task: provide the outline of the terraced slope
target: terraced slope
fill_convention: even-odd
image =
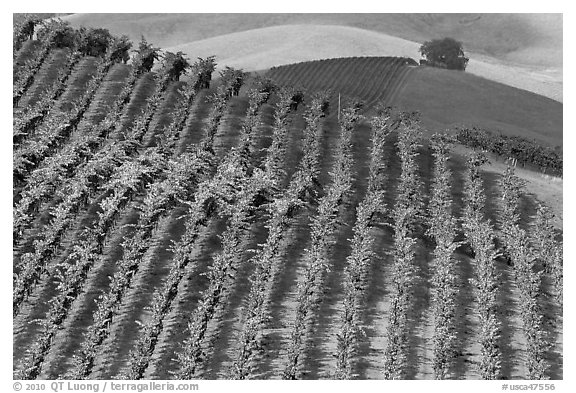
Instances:
[[[511,135],[519,135],[553,146],[563,146],[563,104],[548,98],[473,75],[469,73],[406,65],[401,58],[379,57],[350,57],[307,62],[271,68],[266,74],[280,83],[299,85],[313,90],[331,89],[337,98],[337,93],[363,100],[369,111],[379,100],[403,110],[421,112],[423,123],[429,132],[450,130],[457,126],[477,126]]]
[[[14,60],[15,68],[17,68],[24,64],[27,61],[31,59],[35,56],[36,51],[40,45],[40,42],[36,40],[27,40],[23,45],[18,52],[16,57]]]
[[[409,379],[431,379],[435,376],[437,309],[436,245],[428,233],[433,191],[441,179],[436,170],[438,149],[419,136],[419,125],[406,118],[398,129],[385,114],[372,118],[376,103],[395,104],[418,71],[397,58],[356,58],[313,62],[271,70],[278,80],[307,88],[303,104],[295,105],[292,90],[257,91],[251,81],[236,97],[215,77],[208,89],[194,90],[186,77],[175,82],[154,71],[140,75],[131,88],[127,103],[111,119],[107,116],[131,65],[114,66],[106,75],[76,133],[62,141],[62,149],[82,140],[83,130],[108,131],[94,140],[77,164],[54,175],[58,188],[44,196],[42,212],[30,208],[31,219],[14,250],[13,364],[15,377],[32,379],[187,378],[338,379],[344,362],[352,378],[379,379],[390,377],[397,298],[403,250],[393,252],[403,229],[414,239],[406,258],[412,283],[407,292],[404,325],[408,333],[402,350],[407,363],[398,376]],[[481,377],[483,323],[473,281],[477,258],[466,244],[453,249],[455,321],[450,328],[455,337],[443,376],[448,379],[477,379]],[[491,261],[499,275],[494,314],[500,329],[498,378],[523,379],[531,374],[524,308],[526,292],[515,266],[502,257]],[[543,273],[533,312],[542,315],[541,332],[552,345],[539,358],[549,366],[544,376],[555,380],[563,377],[561,256],[551,252],[533,267]],[[451,200],[445,206],[457,220],[463,218],[469,172],[468,155],[455,151],[444,158],[451,177],[444,192]],[[480,170],[478,190],[486,194],[486,207],[480,216],[498,237],[505,228],[499,220],[502,205],[501,174]],[[523,191],[517,209],[518,228],[532,234],[539,196]],[[396,210],[406,196],[420,200],[420,220],[410,226]],[[313,90],[342,90],[341,123],[336,118],[337,101],[331,100],[329,117],[322,111],[327,98],[313,94]],[[350,104],[352,96],[367,100],[366,119]],[[59,104],[77,95],[78,86],[73,86]],[[561,239],[550,229],[548,239],[553,246]],[[371,246],[353,240],[360,231]],[[373,196],[379,203],[363,215]],[[342,351],[347,336],[354,351]],[[544,250],[531,236],[531,248]],[[353,319],[346,319],[351,304],[355,311]],[[415,215],[409,205],[405,215]]]
[[[362,99],[369,109],[381,101],[387,105],[392,105],[405,84],[414,68],[409,59],[397,57],[354,57],[350,58],[338,58],[299,63],[286,66],[274,67],[265,74],[281,84],[301,86],[311,91],[330,90],[335,98],[340,94],[344,97],[356,97]]]
[[[37,81],[34,85],[34,88],[29,91],[26,98],[20,102],[20,106],[24,107],[28,105],[33,105],[38,99],[42,92],[49,88],[56,79],[59,69],[63,67],[66,60],[67,50],[54,50],[49,57],[43,64],[36,77]]]

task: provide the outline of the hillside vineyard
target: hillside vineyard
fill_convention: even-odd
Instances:
[[[562,234],[554,229],[552,209],[528,194],[511,163],[499,176],[483,171],[489,156],[479,151],[455,154],[456,139],[445,133],[425,133],[417,114],[394,111],[389,105],[411,69],[405,58],[375,58],[361,63],[368,68],[355,80],[335,62],[326,62],[326,74],[310,75],[297,86],[281,85],[273,78],[288,79],[299,67],[272,69],[267,76],[253,75],[228,67],[216,72],[216,58],[204,58],[189,64],[182,53],[159,56],[158,50],[143,40],[127,64],[121,54],[122,39],[113,38],[100,56],[84,53],[78,46],[54,44],[67,25],[55,21],[34,41],[15,30],[13,110],[13,376],[22,379],[562,379]],[[370,99],[360,104],[354,96],[370,83]],[[321,89],[330,77],[331,91]]]

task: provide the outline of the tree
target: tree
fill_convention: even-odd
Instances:
[[[79,49],[80,52],[88,56],[103,57],[111,43],[113,43],[113,38],[108,29],[98,28],[87,28],[81,27],[79,31],[80,40]]]
[[[235,69],[231,67],[227,66],[220,72],[221,79],[223,83],[229,90],[229,95],[238,96],[240,89],[244,82],[248,74],[244,72],[240,69]]]
[[[183,52],[180,51],[176,53],[168,52],[164,53],[164,62],[168,71],[168,75],[170,80],[174,81],[178,81],[180,77],[191,65],[188,60],[185,56]]]
[[[13,29],[13,48],[14,52],[20,50],[23,44],[27,40],[32,40],[37,27],[42,25],[43,22],[42,19],[34,14],[30,14],[28,15],[24,14],[24,18],[18,21],[15,20],[15,23]]]
[[[160,59],[160,53],[159,55],[160,47],[154,47],[145,40],[143,35],[139,44],[139,48],[135,52],[137,53],[137,57],[139,64],[135,65],[140,70],[139,73],[150,72],[154,64],[154,61]]]
[[[132,47],[132,43],[128,36],[124,35],[120,37],[113,37],[112,43],[113,51],[111,55],[111,60],[114,62],[123,62],[125,65],[130,58],[129,52]]]
[[[20,32],[23,39],[33,39],[33,37],[35,30],[36,26],[41,24],[42,23],[42,19],[38,17],[34,16],[34,13],[33,15],[26,18],[22,25]]]
[[[208,88],[210,87],[211,76],[213,71],[215,70],[217,64],[215,60],[215,56],[210,56],[204,59],[199,57],[198,56],[198,60],[192,65],[192,73],[196,78],[195,89]]]
[[[421,46],[419,51],[426,60],[426,64],[437,67],[460,70],[465,70],[469,59],[464,53],[462,43],[452,38],[447,37],[442,39],[436,39],[426,42]]]
[[[37,31],[37,38],[41,41],[51,39],[51,46],[57,48],[66,48],[64,47],[72,48],[76,47],[78,40],[78,32],[69,25],[68,23],[61,20],[51,20],[53,21],[43,23],[41,28]]]
[[[254,79],[253,83],[254,87],[258,92],[263,93],[270,95],[273,91],[277,89],[277,86],[275,81],[268,77],[260,76],[262,75],[257,74]]]

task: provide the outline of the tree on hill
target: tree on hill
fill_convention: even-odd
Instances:
[[[270,95],[271,93],[277,89],[277,85],[275,81],[272,79],[268,77],[260,76],[262,75],[257,74],[255,78],[253,83],[254,87],[258,92],[263,93]]]
[[[141,41],[137,50],[135,50],[137,57],[138,64],[134,65],[139,69],[139,73],[150,72],[154,64],[154,61],[160,59],[160,47],[154,47],[145,40],[144,36],[142,36]]]
[[[210,87],[210,84],[212,73],[215,69],[217,64],[215,60],[215,56],[210,56],[204,59],[199,57],[198,56],[198,60],[192,66],[192,73],[196,78],[195,89],[208,88]]]
[[[120,37],[113,37],[112,43],[113,51],[111,55],[111,60],[115,62],[123,62],[125,65],[130,58],[129,52],[132,47],[132,43],[128,36],[124,35]]]
[[[89,56],[102,57],[104,56],[109,46],[113,41],[113,37],[107,29],[99,28],[89,28],[81,27],[79,30],[79,51],[85,55]]]
[[[15,21],[13,29],[13,50],[16,51],[20,50],[23,44],[26,40],[30,40],[34,38],[34,34],[37,26],[42,25],[42,19],[38,17],[33,14],[29,15],[26,15],[22,17]]]
[[[426,42],[421,46],[419,51],[426,60],[424,63],[431,66],[450,69],[463,70],[466,68],[469,58],[465,56],[462,43],[452,38],[447,37],[442,39],[436,39]]]
[[[42,19],[32,15],[24,20],[24,21],[21,28],[20,33],[24,39],[32,39],[35,31],[36,26],[41,24],[42,23]]]
[[[220,71],[221,80],[225,86],[228,86],[229,90],[229,95],[238,96],[240,89],[244,82],[248,74],[244,72],[240,69],[235,69],[226,65],[225,69]]]
[[[49,39],[50,35],[53,34],[51,38],[51,45],[56,48],[75,48],[78,43],[78,32],[67,23],[61,20],[53,20],[48,22],[44,22],[37,33],[37,38],[41,41]]]
[[[173,81],[178,81],[180,77],[191,65],[188,60],[185,56],[183,52],[180,51],[176,53],[168,52],[164,53],[164,62],[168,71],[169,79]]]

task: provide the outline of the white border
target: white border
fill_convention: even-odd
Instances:
[[[474,2],[436,1],[405,1],[401,2],[369,1],[338,2],[333,0],[319,3],[308,0],[264,1],[227,1],[202,2],[198,1],[126,2],[108,0],[88,2],[70,1],[42,2],[36,0],[2,5],[2,40],[5,51],[2,74],[3,108],[10,108],[9,100],[11,65],[7,55],[11,46],[12,12],[64,12],[68,11],[85,12],[163,12],[225,12],[248,13],[273,12],[352,12],[356,13],[377,12],[539,12],[564,13],[564,48],[565,64],[569,65],[568,70],[574,69],[574,28],[576,20],[564,1],[516,2],[490,1]],[[501,391],[502,383],[519,383],[519,381],[301,381],[294,382],[266,381],[233,382],[227,381],[199,381],[201,391],[215,391],[234,390],[256,392],[268,392],[272,389],[288,391],[293,389],[351,391],[359,389],[370,391],[386,390],[392,392],[404,389],[416,389],[420,391],[460,392],[464,390],[474,392]],[[0,222],[4,223],[1,228],[1,244],[4,255],[1,274],[2,280],[0,299],[1,311],[6,318],[0,329],[5,347],[0,358],[0,391],[12,392],[12,326],[8,319],[13,310],[10,303],[12,275],[11,250],[11,232],[12,214],[11,210],[12,180],[11,173],[12,161],[10,132],[12,115],[6,109],[2,116],[1,175],[0,181],[6,191],[3,195]],[[574,291],[571,284],[574,277],[574,263],[576,255],[570,247],[566,247],[564,257],[565,264],[564,327],[564,342],[563,346],[564,364],[564,381],[550,381],[556,383],[556,392],[566,391],[569,386],[575,387],[574,340],[570,333],[574,327]],[[574,221],[574,209],[570,206],[571,200],[564,197],[564,244],[573,244],[574,230],[571,225]],[[564,113],[574,115],[574,74],[568,71],[564,79],[564,105],[568,106]],[[569,153],[574,145],[574,117],[564,115],[564,150]],[[573,190],[574,160],[570,154],[565,154],[564,187],[569,192]]]

